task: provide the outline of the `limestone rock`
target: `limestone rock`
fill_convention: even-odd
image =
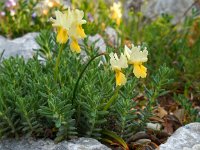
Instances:
[[[88,44],[90,45],[95,42],[96,42],[95,45],[95,47],[98,51],[98,53],[105,53],[106,51],[107,46],[106,45],[104,40],[102,36],[98,34],[97,34],[93,36],[89,36]],[[99,65],[100,65],[107,62],[105,56],[103,56],[105,55],[101,56],[101,61]]]
[[[21,37],[11,40],[6,38],[2,36],[0,36],[0,54],[5,50],[3,54],[3,60],[12,56],[14,57],[18,56],[22,57],[26,60],[33,57],[33,55],[37,52],[33,50],[39,49],[39,45],[36,43],[35,38],[40,34],[38,33],[29,33]],[[102,53],[106,51],[106,45],[104,39],[98,34],[94,35],[96,36],[89,36],[88,45],[90,45],[95,42],[95,48],[99,51],[97,52]],[[88,61],[87,60],[87,56],[85,52],[83,50],[81,53],[81,57],[84,62]],[[39,57],[38,59],[40,60],[44,60],[43,59]],[[82,40],[81,42],[80,40],[81,44],[83,44]]]
[[[141,7],[144,2],[144,0],[126,0],[124,4],[124,14],[123,15],[125,19],[128,19],[128,16],[130,9],[133,9],[134,13],[135,12],[141,11]]]
[[[97,34],[93,36],[89,36],[88,39],[88,45],[93,45],[91,44],[95,43],[94,47],[96,48],[94,49],[97,49],[99,53],[102,53],[106,51],[106,45],[104,41],[104,40],[101,35]]]
[[[185,126],[181,127],[174,132],[171,137],[169,137],[166,143],[161,145],[159,150],[183,150],[183,148],[190,148],[192,150],[194,146],[200,143],[200,123],[191,123]]]
[[[94,139],[88,138],[79,138],[78,140],[74,140],[68,143],[68,149],[71,150],[111,150],[110,148],[106,147],[107,146],[101,144],[101,143]]]
[[[121,41],[115,29],[111,27],[107,27],[105,30],[106,36],[107,34],[107,39],[109,44],[115,47],[119,47],[117,46],[120,45]]]
[[[102,53],[106,52],[106,45],[104,40],[102,36],[98,34],[97,34],[93,36],[88,36],[88,44],[90,47],[93,43],[94,45],[95,50],[97,50],[99,54]],[[86,52],[85,51],[81,51],[81,55],[82,63],[86,63],[87,62],[89,58]],[[102,56],[102,63],[106,63],[106,61],[105,56]],[[82,45],[84,43],[80,41]]]
[[[19,38],[18,38],[11,40],[7,39],[3,37],[0,37],[0,52],[1,54],[3,50],[5,50],[3,56],[3,58],[8,58],[12,56],[22,56],[26,60],[33,57],[34,53],[34,49],[38,49],[39,47],[40,46],[36,43],[35,38],[38,34],[39,33],[29,33],[25,35]]]
[[[197,144],[192,147],[193,148],[184,147],[183,150],[200,150],[200,144]]]
[[[147,123],[147,128],[150,129],[157,131],[160,131],[161,127],[161,124],[157,123]]]
[[[5,37],[1,36],[0,37],[0,44],[6,42],[7,39]]]
[[[63,0],[63,4],[68,7],[69,6],[71,6],[71,0]]]
[[[42,140],[44,139],[36,140],[29,138],[30,139],[24,138],[19,139],[21,140],[9,139],[8,139],[0,141],[0,149],[3,150],[112,150],[94,139],[88,138],[80,138],[75,140],[69,141],[64,141],[60,143],[56,144],[51,140],[50,139]]]
[[[150,18],[155,18],[155,17],[160,15],[164,13],[166,13],[170,15],[174,16],[172,23],[174,24],[184,19],[184,13],[189,9],[187,8],[191,7],[194,1],[192,0],[149,0],[148,3],[147,3],[143,6],[142,11],[144,14],[146,16]],[[191,11],[187,13],[188,16],[191,12]]]

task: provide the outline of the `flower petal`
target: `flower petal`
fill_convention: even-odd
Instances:
[[[136,77],[138,78],[142,77],[140,78],[146,78],[147,74],[147,68],[145,67],[141,64],[134,64],[133,67],[134,67],[133,72]]]
[[[129,62],[132,63],[130,64],[137,63],[145,62],[149,59],[147,58],[148,52],[146,48],[142,51],[141,52],[141,47],[139,46],[137,47],[133,45],[132,46]]]
[[[121,52],[121,56],[119,59],[116,53],[110,53],[110,55],[109,55],[111,59],[110,58],[110,63],[112,67],[113,70],[121,70],[121,68],[127,68],[128,67],[127,60],[126,56],[122,53]]]
[[[111,19],[115,20],[117,25],[120,25],[121,20],[122,16],[122,11],[121,13],[122,7],[121,9],[122,6],[120,2],[116,3],[115,1],[113,4],[114,5],[110,7],[111,15],[110,14]]]
[[[128,60],[130,59],[131,50],[125,45],[125,48],[124,53]]]
[[[72,52],[80,53],[81,51],[80,47],[77,40],[75,39],[73,39],[70,45],[70,50],[71,48]]]
[[[66,43],[68,39],[68,35],[67,30],[61,27],[58,27],[57,30],[58,34],[57,32],[57,42],[62,44]]]
[[[120,71],[116,71],[116,86],[118,86],[125,85],[125,84],[127,80],[124,74]]]
[[[81,38],[85,38],[86,36],[86,35],[84,31],[84,30],[80,24],[77,28],[77,31]]]
[[[55,11],[55,13],[56,19],[51,18],[49,19],[53,22],[52,26],[57,27],[62,27],[68,30],[69,30],[71,24],[70,17],[68,17],[67,13],[63,13],[60,11]]]

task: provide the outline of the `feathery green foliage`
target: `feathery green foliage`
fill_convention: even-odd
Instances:
[[[121,137],[126,139],[139,130],[141,124],[146,125],[141,122],[137,122],[138,117],[134,108],[137,104],[132,100],[137,94],[138,79],[132,79],[128,81],[127,86],[122,87],[112,103],[109,107],[105,109],[114,92],[115,85],[113,73],[107,63],[100,63],[103,56],[96,57],[89,65],[88,61],[97,55],[97,50],[94,50],[94,46],[87,52],[88,58],[84,64],[81,58],[71,52],[68,46],[64,44],[64,50],[60,62],[58,78],[60,80],[54,80],[53,69],[55,65],[55,60],[59,46],[55,42],[55,34],[51,34],[51,31],[42,31],[37,41],[41,47],[37,52],[37,55],[25,62],[22,58],[10,58],[2,61],[0,68],[0,116],[1,136],[15,136],[17,137],[22,134],[36,136],[49,136],[57,141],[70,138],[81,135],[100,139],[102,130],[109,129],[109,124],[113,121],[116,125],[112,130],[117,132]],[[166,67],[164,67],[164,74],[161,70],[155,77],[155,83],[159,83],[156,89],[159,93],[167,77],[165,75],[166,71]],[[75,93],[75,97],[73,96],[73,92],[76,82],[80,75],[82,75],[78,84]],[[36,58],[39,56],[45,57],[45,61],[40,61]],[[87,67],[82,74],[81,73],[86,65]],[[115,117],[114,121],[109,119]],[[71,102],[73,98],[74,103]]]

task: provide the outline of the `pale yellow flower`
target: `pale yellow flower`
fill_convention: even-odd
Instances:
[[[82,24],[85,24],[86,22],[87,21],[83,19],[84,15],[84,12],[77,9],[73,10],[68,11],[68,15],[72,17],[70,30],[69,31],[69,37],[71,38],[71,42],[70,46],[72,51],[79,53],[81,52],[80,45],[79,47],[78,40],[86,37],[86,35],[83,28],[82,29]]]
[[[82,29],[82,24],[85,24],[86,22],[87,21],[83,19],[84,15],[84,12],[77,9],[74,10],[68,9],[68,11],[64,13],[57,11],[55,12],[56,18],[56,19],[51,18],[51,20],[53,23],[52,25],[57,28],[57,42],[61,43],[62,44],[66,43],[69,38],[70,38],[70,47],[73,52],[81,53],[81,49],[78,43],[78,39],[79,40],[86,37],[86,35],[83,28]]]
[[[57,10],[56,12],[55,10],[55,15],[56,19],[51,18],[49,19],[53,22],[52,26],[55,27],[61,27],[67,30],[69,30],[71,26],[72,19],[71,16],[67,15],[69,14],[65,12],[65,13],[60,12],[62,11]]]
[[[74,39],[71,41],[70,48],[72,51],[73,52],[80,53],[81,51],[81,49],[79,45],[77,40],[75,39]]]
[[[84,15],[84,12],[80,10],[76,9],[72,10],[69,9],[68,14],[69,12],[69,14],[72,18],[72,23],[75,23],[81,25],[86,23],[86,20],[83,19]]]
[[[128,67],[127,60],[126,56],[122,53],[121,52],[121,56],[119,59],[116,53],[110,53],[110,63],[113,70],[115,71],[116,75],[115,74],[116,78],[116,86],[120,86],[125,84],[127,80],[124,74],[123,74],[121,69],[123,68],[127,68]]]
[[[57,27],[57,35],[56,39],[57,37],[57,42],[61,43],[62,44],[66,43],[68,39],[68,35],[67,30],[61,27]]]
[[[114,5],[110,7],[111,14],[110,18],[111,16],[111,19],[115,20],[117,25],[120,25],[121,20],[122,16],[122,6],[121,2],[116,2],[118,3],[114,2],[113,4]]]
[[[51,18],[49,19],[53,22],[52,26],[55,27],[56,27],[57,31],[57,42],[61,43],[62,44],[66,43],[68,39],[68,30],[70,29],[71,21],[69,17],[68,18],[66,13],[59,12],[61,11],[56,11],[55,13],[56,19]]]
[[[146,46],[143,51],[141,51],[141,47],[139,46],[137,47],[132,44],[132,48],[130,50],[126,45],[125,48],[125,54],[128,60],[128,63],[132,65],[133,65],[133,71],[134,75],[138,78],[145,78],[147,75],[147,68],[142,65],[144,64],[142,63],[147,62],[148,58],[147,59],[148,52],[146,48]]]

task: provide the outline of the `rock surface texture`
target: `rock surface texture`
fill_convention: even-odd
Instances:
[[[100,34],[97,34],[93,36],[89,36],[88,39],[88,45],[90,45],[90,46],[94,43],[95,43],[94,48],[98,50],[99,53],[103,53],[106,52],[106,45],[103,38]]]
[[[88,138],[80,138],[75,140],[69,141],[64,141],[58,144],[53,144],[55,143],[51,140],[36,140],[23,138],[19,140],[11,139],[9,139],[1,141],[0,142],[0,150],[112,150],[94,139]]]
[[[125,0],[124,11],[124,16],[127,20],[128,16],[128,13],[131,8],[136,12],[141,11],[144,15],[145,16],[150,19],[156,19],[156,18],[164,13],[174,16],[173,20],[172,18],[172,23],[175,24],[183,20],[185,15],[190,15],[192,10],[191,8],[189,12],[188,9],[193,5],[194,1],[195,0],[127,0],[126,2]]]
[[[18,56],[22,57],[26,60],[33,57],[33,55],[37,52],[33,50],[36,50],[40,48],[38,44],[36,43],[35,38],[40,34],[38,33],[29,33],[21,37],[11,40],[7,39],[4,37],[0,35],[0,55],[4,50],[3,56],[3,60],[12,56],[14,57]],[[101,35],[97,34],[96,35],[88,37],[88,45],[92,46],[91,45],[95,42],[94,47],[100,53],[104,53],[106,50],[106,45],[104,40]],[[81,55],[83,61],[86,61],[87,59],[86,53],[83,51],[82,50]],[[43,59],[39,57],[38,59],[43,60]]]
[[[149,2],[143,6],[142,10],[145,16],[152,18],[156,18],[155,17],[160,15],[164,13],[166,13],[173,16],[175,17],[172,19],[172,23],[176,23],[183,20],[184,19],[184,15],[188,15],[192,12],[191,11],[187,12],[187,10],[191,7],[194,2],[193,0],[149,0]],[[184,13],[188,12],[187,13],[187,14]]]
[[[71,6],[71,0],[63,0],[63,4],[68,7],[69,6]]]
[[[15,40],[10,40],[5,38],[1,36],[0,37],[0,55],[5,49],[3,56],[3,58],[7,58],[13,56],[22,56],[26,60],[33,57],[34,53],[34,49],[38,49],[39,47],[39,46],[35,41],[35,37],[38,36],[38,33],[29,33],[19,38],[13,39]]]
[[[191,123],[185,126],[181,127],[175,131],[175,133],[170,137],[169,138],[165,144],[160,145],[160,149],[158,150],[180,150],[187,149],[187,148],[192,150],[192,149],[197,147],[200,142],[200,123]],[[194,150],[196,150],[195,148]]]
[[[105,30],[106,36],[107,34],[107,39],[106,39],[108,43],[109,44],[115,47],[117,47],[121,44],[121,40],[118,35],[117,31],[113,28],[111,27],[107,27]]]

